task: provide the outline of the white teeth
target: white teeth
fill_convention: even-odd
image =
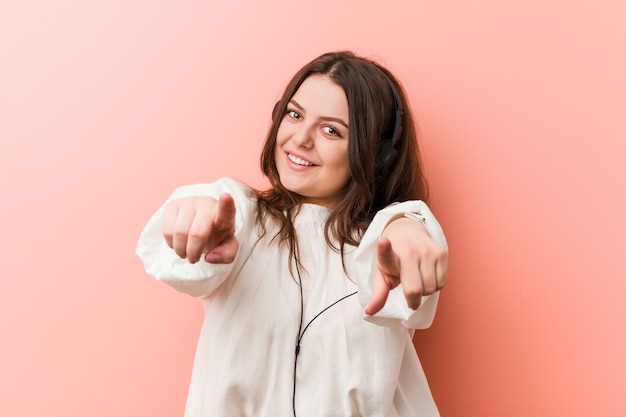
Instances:
[[[313,164],[308,161],[302,159],[295,156],[291,154],[288,154],[288,158],[293,162],[299,165],[306,166],[312,166]]]

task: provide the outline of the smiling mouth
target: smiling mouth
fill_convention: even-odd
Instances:
[[[310,162],[300,158],[288,153],[287,156],[289,160],[298,165],[303,166],[314,166],[314,164]]]

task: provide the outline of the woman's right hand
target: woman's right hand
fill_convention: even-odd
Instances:
[[[220,196],[219,200],[209,197],[191,197],[173,200],[166,205],[163,218],[163,234],[167,243],[181,258],[186,259],[193,264],[199,261],[202,255],[208,263],[232,263],[239,249],[239,243],[234,234],[236,209],[232,196],[226,193]]]

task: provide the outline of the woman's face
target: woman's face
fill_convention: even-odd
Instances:
[[[346,96],[343,89],[326,76],[313,75],[305,80],[290,100],[278,130],[274,157],[281,183],[288,190],[302,196],[305,203],[312,203],[334,208],[341,197],[340,192],[348,182],[350,175],[348,164],[348,130],[349,110]]]

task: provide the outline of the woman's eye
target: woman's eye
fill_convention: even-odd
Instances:
[[[328,125],[323,127],[324,132],[330,136],[341,137],[341,135],[339,131],[333,127]]]
[[[294,110],[289,110],[288,108],[287,113],[291,118],[298,120],[302,117],[298,111]]]

